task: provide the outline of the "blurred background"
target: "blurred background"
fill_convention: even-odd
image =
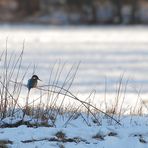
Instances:
[[[33,23],[54,24],[54,25],[75,24],[79,25],[80,24],[147,24],[148,22],[148,0],[0,0],[0,22],[22,23],[27,22]]]

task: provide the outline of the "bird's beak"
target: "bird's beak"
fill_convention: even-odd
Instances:
[[[43,81],[42,80],[38,78],[39,81]]]

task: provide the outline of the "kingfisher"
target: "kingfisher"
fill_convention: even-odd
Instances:
[[[34,75],[30,78],[32,79],[29,79],[27,84],[28,92],[26,99],[26,103],[25,108],[23,115],[23,119],[28,110],[28,106],[29,96],[30,91],[32,88],[36,88],[37,86],[38,80],[40,80],[41,81],[37,75]]]
[[[31,79],[28,80],[27,86],[29,93],[31,89],[36,87],[37,85],[38,80],[41,81],[37,75],[33,75],[31,78]]]

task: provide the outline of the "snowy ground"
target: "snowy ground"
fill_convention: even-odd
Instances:
[[[148,100],[147,94],[148,82],[148,52],[147,48],[148,44],[148,37],[147,39],[148,30],[146,26],[130,26],[126,27],[122,26],[98,27],[95,26],[89,27],[84,26],[80,27],[67,27],[39,26],[25,25],[27,26],[17,25],[12,26],[6,25],[0,25],[0,39],[1,51],[6,48],[5,42],[8,36],[8,45],[7,45],[9,53],[16,53],[21,51],[23,42],[25,39],[25,50],[23,58],[23,64],[21,69],[21,73],[24,74],[28,66],[30,66],[24,81],[25,85],[32,74],[34,65],[36,66],[35,73],[39,76],[42,81],[39,85],[43,85],[47,84],[52,69],[54,64],[57,63],[56,69],[58,69],[58,63],[62,66],[65,62],[65,66],[58,83],[61,86],[66,74],[69,70],[72,65],[76,65],[80,60],[81,62],[79,69],[70,91],[76,94],[80,94],[82,96],[87,96],[92,90],[96,90],[98,96],[97,97],[99,100],[104,98],[105,92],[108,100],[114,99],[117,94],[117,89],[119,82],[121,76],[123,75],[123,86],[128,82],[125,99],[128,104],[135,103],[140,91],[140,97],[144,100]],[[23,93],[26,94],[26,90],[24,87]],[[50,79],[54,80],[54,76]]]
[[[56,61],[61,60],[60,65],[65,64],[64,72],[62,73],[58,83],[61,87],[66,72],[67,73],[72,65],[82,61],[76,78],[70,90],[73,93],[80,98],[84,100],[89,96],[89,92],[95,89],[97,93],[95,96],[91,96],[91,102],[100,109],[104,109],[104,98],[106,98],[108,108],[116,97],[120,77],[124,72],[123,87],[122,93],[119,96],[120,100],[124,99],[123,111],[128,109],[128,114],[131,110],[131,107],[138,106],[141,106],[141,100],[148,100],[147,87],[148,89],[148,49],[147,51],[148,43],[148,31],[147,27],[140,26],[118,27],[65,27],[31,26],[14,26],[11,28],[7,26],[0,26],[0,37],[1,51],[6,48],[5,45],[6,39],[8,36],[8,48],[10,52],[18,52],[22,47],[23,40],[25,39],[25,50],[21,72],[23,73],[31,62],[30,68],[25,78],[25,85],[32,73],[34,65],[36,65],[36,73],[42,80],[39,85],[46,85],[52,68]],[[66,117],[60,116],[56,121],[55,127],[42,127],[34,128],[23,125],[16,128],[0,128],[0,143],[6,143],[13,148],[44,148],[48,147],[71,148],[75,147],[86,148],[109,148],[148,148],[148,116],[135,116],[129,115],[120,117],[121,126],[113,123],[107,117],[100,117],[101,125],[96,125],[90,116],[88,117],[84,115],[70,121],[70,122],[65,128],[64,123],[69,119]],[[36,95],[38,90],[32,90],[30,96],[32,100],[37,97]],[[23,91],[20,100],[25,101],[26,88],[22,88]],[[78,105],[69,99],[65,105],[71,104]],[[121,105],[121,104],[116,108],[120,109]],[[126,86],[127,79],[129,84]],[[60,136],[56,135],[59,131]],[[126,93],[124,91],[127,86]],[[61,130],[63,134],[61,137]],[[147,111],[146,107],[143,108]]]
[[[81,64],[72,88],[73,91],[81,93],[87,93],[94,89],[99,93],[104,93],[105,85],[105,78],[107,79],[108,93],[116,92],[116,87],[120,77],[124,72],[124,81],[129,80],[129,83],[127,91],[130,93],[135,93],[135,88],[142,93],[147,93],[148,81],[147,77],[148,73],[147,66],[148,68],[148,52],[147,48],[148,44],[148,40],[147,36],[148,32],[148,28],[143,26],[132,26],[126,27],[122,26],[100,27],[62,27],[40,26],[17,26],[10,27],[6,25],[0,27],[0,38],[1,52],[5,47],[5,43],[8,36],[8,45],[9,53],[14,51],[17,52],[21,50],[23,45],[22,44],[25,39],[25,51],[23,61],[23,68],[22,73],[24,73],[26,67],[31,64],[29,70],[25,79],[27,81],[31,74],[34,63],[36,66],[36,72],[40,77],[43,81],[43,83],[47,83],[51,69],[55,62],[61,60],[61,64],[66,63],[65,67],[66,71],[70,68],[70,66],[77,63],[81,60]],[[65,73],[63,73],[59,82],[62,83],[63,78],[65,77]]]
[[[89,127],[80,115],[77,119],[73,119],[65,128],[64,124],[67,118],[59,118],[56,123],[56,127],[48,127],[28,128],[27,126],[23,125],[16,128],[0,128],[0,144],[5,141],[10,148],[50,148],[48,147],[55,148],[97,148],[95,147],[102,148],[109,148],[107,147],[114,148],[148,148],[148,117],[141,117],[137,116],[129,117],[122,117],[121,121],[122,125],[121,126],[111,122],[110,120],[104,117],[101,120],[103,124],[99,126],[92,122],[91,118],[86,118],[89,125]]]

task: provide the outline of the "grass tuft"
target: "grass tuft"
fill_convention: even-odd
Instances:
[[[66,134],[62,131],[58,131],[55,135],[58,139],[63,140],[66,138]]]
[[[99,133],[95,134],[97,135],[92,136],[92,138],[98,140],[102,140],[100,141],[104,140],[104,135],[102,135]]]

